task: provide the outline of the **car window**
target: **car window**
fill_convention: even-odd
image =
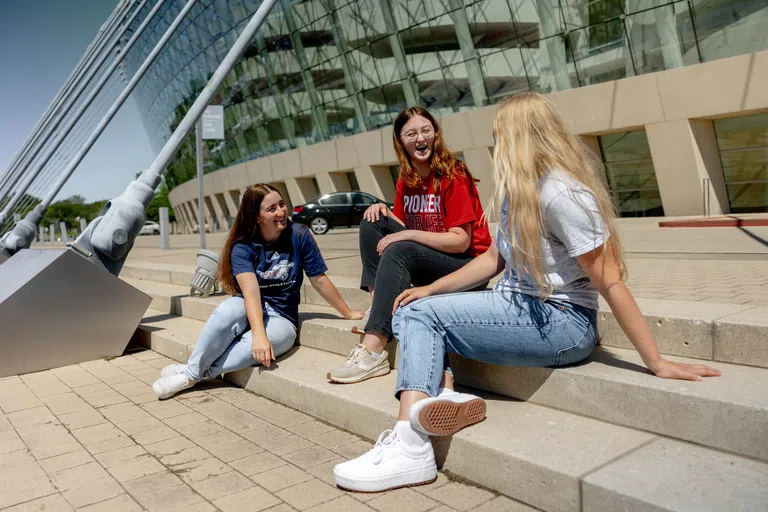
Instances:
[[[358,204],[369,205],[373,204],[377,202],[374,198],[366,194],[358,193],[351,193],[353,204]]]
[[[349,204],[349,200],[347,194],[345,193],[343,194],[330,194],[321,198],[319,202],[323,205],[344,205]]]

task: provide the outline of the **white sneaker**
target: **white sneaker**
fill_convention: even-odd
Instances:
[[[161,378],[182,374],[186,370],[187,366],[186,364],[181,364],[175,363],[177,364],[172,364],[167,366],[162,369],[160,374]]]
[[[327,374],[327,378],[333,382],[349,384],[363,381],[371,378],[385,375],[390,372],[390,368],[387,351],[383,351],[380,356],[374,356],[368,348],[361,344],[357,344],[353,349],[346,360]]]
[[[468,426],[482,421],[486,415],[486,404],[484,400],[474,395],[456,392],[418,401],[409,409],[409,418],[413,428],[428,435],[441,436],[451,435]]]
[[[427,484],[437,480],[437,470],[433,448],[429,441],[420,448],[409,447],[394,431],[386,430],[380,436],[373,449],[358,458],[336,465],[334,469],[334,478],[338,487],[345,490],[363,492],[379,492],[396,488]]]
[[[195,383],[194,381],[190,381],[184,374],[178,374],[158,379],[153,385],[153,390],[160,399],[166,399],[171,397],[181,391],[192,387]]]

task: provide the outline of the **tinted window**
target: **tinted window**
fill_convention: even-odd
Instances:
[[[377,201],[372,197],[364,194],[358,193],[351,193],[353,204],[361,204],[368,205],[373,204]]]
[[[322,197],[319,202],[323,205],[344,205],[349,204],[349,200],[347,194],[330,194],[330,195]]]

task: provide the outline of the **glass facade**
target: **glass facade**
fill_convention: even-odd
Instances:
[[[768,210],[768,113],[743,117],[715,120],[714,124],[731,212],[736,213],[764,212]]]
[[[391,0],[280,0],[218,93],[214,103],[224,105],[226,140],[207,142],[206,172],[286,150],[390,125],[396,114],[406,106],[419,103],[439,115],[495,103],[518,91],[557,91],[768,49],[768,8],[765,0]],[[161,148],[260,3],[255,0],[199,0],[135,93],[146,129],[156,150]],[[632,183],[617,183],[626,213],[658,210],[647,172],[642,170]],[[142,48],[131,52],[125,64],[126,76],[131,76],[184,4],[184,0],[167,0]],[[171,188],[195,176],[193,142],[188,140],[170,167],[167,178]],[[617,160],[609,161],[619,181],[626,179]]]
[[[621,217],[656,216],[664,216],[661,199],[651,156],[650,148],[645,130],[638,130],[630,132],[598,136],[602,157],[605,165],[609,186],[618,212]]]

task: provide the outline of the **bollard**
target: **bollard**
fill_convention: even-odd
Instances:
[[[85,232],[87,225],[87,221],[83,218],[82,217],[79,219],[80,227],[80,233]]]
[[[161,235],[160,244],[160,249],[166,250],[170,248],[169,225],[169,211],[168,207],[161,207],[159,209],[159,213],[160,237]]]
[[[50,245],[54,245],[55,239],[55,226],[56,225],[52,224],[50,226]]]
[[[64,243],[68,242],[67,229],[65,221],[61,221],[60,224],[61,234],[61,238]]]
[[[21,214],[17,213],[14,213],[14,222],[15,224],[21,221]]]
[[[43,226],[39,226],[39,238],[38,242],[41,244],[44,244],[45,240],[45,229]]]

